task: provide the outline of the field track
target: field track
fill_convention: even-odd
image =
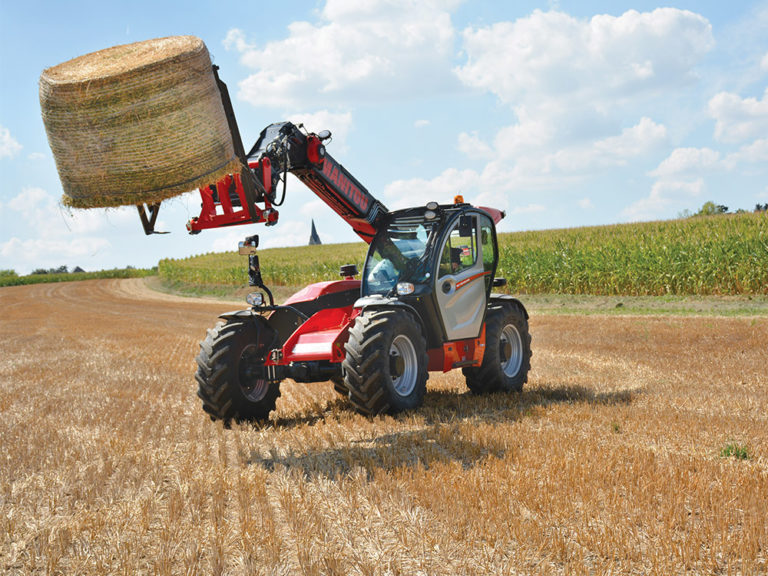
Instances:
[[[193,376],[197,345],[218,314],[241,306],[213,301],[183,299],[149,291],[140,278],[0,288],[0,574],[446,574],[768,574],[768,317],[738,318],[710,317],[532,316],[533,356],[531,379],[521,395],[470,396],[459,373],[431,376],[424,408],[396,417],[365,418],[351,411],[327,383],[305,386],[286,381],[270,425],[259,429],[246,426],[225,430],[202,413]]]

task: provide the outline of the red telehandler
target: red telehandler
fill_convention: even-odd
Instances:
[[[516,297],[492,294],[492,288],[505,285],[505,280],[497,277],[498,251],[495,225],[505,214],[492,208],[473,207],[458,196],[454,204],[430,204],[391,212],[324,149],[331,132],[308,133],[288,121],[266,127],[251,150],[245,154],[225,84],[216,75],[234,142],[244,169],[200,190],[202,201],[201,214],[187,223],[190,234],[204,229],[255,222],[273,226],[280,217],[276,208],[284,202],[287,173],[293,174],[338,213],[369,246],[360,280],[356,265],[342,266],[340,280],[311,284],[278,305],[263,282],[257,253],[258,235],[247,237],[239,246],[240,253],[248,256],[249,285],[261,290],[248,295],[249,308],[224,314],[200,345],[196,378],[204,410],[214,419],[242,421],[266,420],[280,395],[280,381],[289,378],[297,382],[332,381],[337,392],[345,396],[363,414],[393,413],[419,407],[423,401],[429,372],[461,368],[471,392],[520,391],[527,380],[531,354],[527,310]],[[159,205],[138,207],[146,234],[153,233]]]

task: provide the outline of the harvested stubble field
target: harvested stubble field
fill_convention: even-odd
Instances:
[[[432,375],[423,409],[396,417],[362,418],[335,396],[331,384],[299,385],[287,381],[269,426],[223,428],[205,417],[194,394],[193,372],[197,343],[218,314],[235,306],[228,303],[184,300],[149,292],[141,279],[124,279],[0,288],[0,440],[4,449],[0,469],[0,572],[11,574],[698,574],[767,574],[768,563],[768,318],[569,315],[533,315],[534,358],[530,381],[522,395],[470,396],[458,374]]]

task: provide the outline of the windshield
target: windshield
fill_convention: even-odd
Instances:
[[[428,273],[424,256],[434,223],[419,217],[405,217],[392,221],[385,232],[378,235],[371,244],[363,276],[363,295],[378,294],[387,295],[393,290],[398,282],[405,281],[416,283],[427,281]]]

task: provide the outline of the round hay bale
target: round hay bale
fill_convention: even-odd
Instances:
[[[80,208],[104,207],[157,202],[212,183],[228,173],[239,172],[240,168],[206,46],[199,38],[192,36],[175,36],[113,47],[85,55],[44,70],[40,79],[40,101],[45,127],[64,190],[63,203]]]

